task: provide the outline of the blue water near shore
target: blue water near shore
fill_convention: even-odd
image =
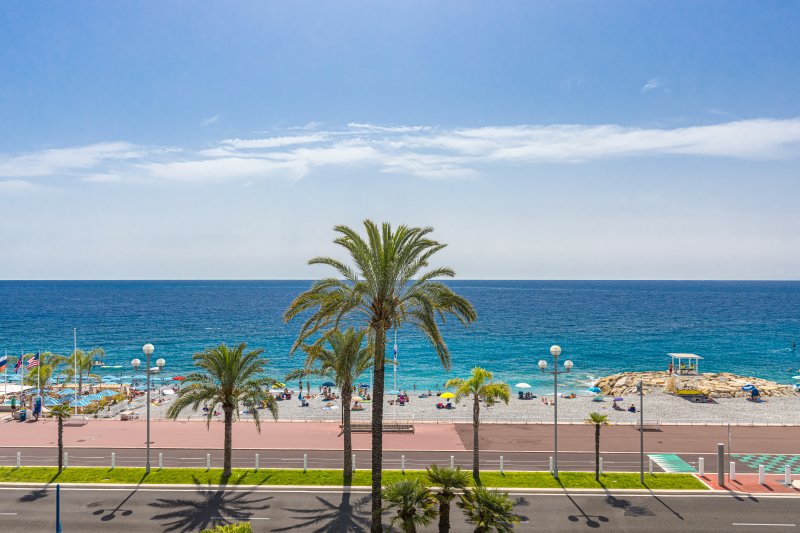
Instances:
[[[800,351],[792,349],[792,341],[800,343],[800,282],[492,281],[451,281],[450,286],[473,302],[480,319],[467,330],[451,320],[442,328],[452,354],[452,372],[443,371],[434,353],[419,334],[407,329],[398,333],[399,358],[398,385],[404,390],[437,388],[449,377],[466,375],[475,364],[494,370],[497,378],[513,383],[528,382],[538,391],[547,391],[552,381],[538,372],[536,361],[549,358],[548,347],[556,342],[564,348],[564,357],[574,360],[574,372],[566,378],[563,389],[581,391],[595,377],[621,371],[666,369],[668,352],[692,352],[703,356],[701,371],[727,371],[790,383],[792,375],[800,374]],[[178,375],[191,370],[191,354],[219,343],[247,342],[250,346],[264,348],[274,376],[281,377],[302,363],[301,355],[287,355],[300,323],[284,323],[281,316],[293,298],[311,285],[306,281],[168,281],[14,282],[0,282],[0,352],[8,349],[9,355],[48,350],[69,355],[72,349],[72,328],[77,327],[79,348],[104,347],[107,365],[125,365],[122,374],[130,374],[130,359],[141,356],[141,346],[146,342],[155,343],[157,356],[167,359],[166,375]],[[387,385],[392,388],[392,371],[387,370]]]

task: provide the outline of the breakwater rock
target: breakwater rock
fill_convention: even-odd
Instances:
[[[703,373],[695,375],[670,375],[666,372],[625,372],[603,377],[594,384],[601,389],[604,394],[611,396],[623,396],[637,393],[637,384],[640,379],[643,383],[644,392],[658,391],[673,392],[677,389],[688,389],[697,390],[714,398],[724,398],[747,397],[751,394],[741,388],[747,384],[752,384],[758,389],[762,397],[774,397],[795,396],[799,395],[791,385],[785,385],[758,378],[741,376],[725,372],[717,373]]]

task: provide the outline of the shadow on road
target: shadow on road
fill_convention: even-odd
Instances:
[[[272,496],[251,499],[252,490],[241,492],[228,492],[225,487],[205,488],[195,479],[199,497],[195,498],[166,499],[160,498],[148,505],[163,512],[152,517],[152,520],[163,522],[164,531],[168,532],[189,533],[250,519],[255,512],[270,508],[265,502],[272,500]]]
[[[310,531],[314,533],[335,532],[363,532],[368,530],[370,526],[370,511],[367,507],[370,501],[370,496],[366,495],[357,499],[351,504],[352,495],[348,492],[344,492],[338,505],[320,496],[315,497],[321,507],[317,508],[291,509],[287,508],[283,510],[296,515],[291,517],[299,522],[295,525],[273,530],[276,531],[284,531],[295,530]]]

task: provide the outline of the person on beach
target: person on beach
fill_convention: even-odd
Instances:
[[[632,413],[636,413],[636,408],[634,404],[630,404],[628,411]]]
[[[673,365],[671,362],[668,366],[668,372],[670,376],[672,375],[673,371]]]

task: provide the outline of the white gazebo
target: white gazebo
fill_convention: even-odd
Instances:
[[[672,370],[672,374],[679,375],[699,375],[699,360],[704,359],[700,356],[695,354],[683,353],[669,353],[668,355],[671,359],[670,366]]]

